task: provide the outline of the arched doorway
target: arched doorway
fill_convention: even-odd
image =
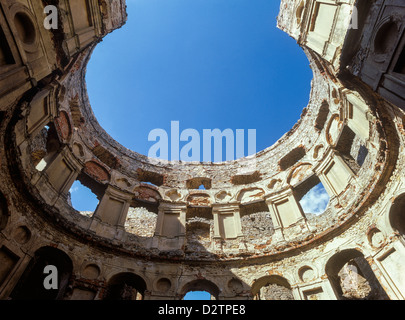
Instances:
[[[108,282],[107,288],[104,300],[143,300],[145,295],[146,287],[146,283],[143,278],[135,274],[127,272],[129,273],[120,273],[113,276]]]
[[[201,296],[206,298],[208,293],[211,295],[210,300],[218,300],[219,292],[220,294],[220,289],[212,282],[208,280],[204,279],[197,279],[199,280],[194,280],[188,283],[182,288],[181,293],[181,299],[185,299],[183,298],[190,292],[197,292],[201,293],[201,295]],[[205,292],[205,294],[203,295],[202,293]]]
[[[339,300],[388,300],[389,298],[383,289],[367,261],[364,257],[362,253],[354,249],[348,249],[337,253],[329,259],[326,265],[325,270],[332,287],[336,295]]]
[[[17,300],[61,300],[63,299],[72,273],[73,267],[72,261],[67,254],[60,250],[55,248],[46,246],[41,248],[36,251],[34,256],[28,265],[11,295],[11,298]],[[44,280],[49,274],[44,272],[46,266],[56,266],[58,282],[57,287],[58,288],[46,289],[44,285]]]
[[[254,300],[294,300],[290,284],[286,279],[280,276],[274,275],[265,276],[255,281],[251,289]]]

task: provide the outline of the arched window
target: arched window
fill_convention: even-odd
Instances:
[[[317,176],[314,175],[302,183],[294,189],[297,199],[304,213],[308,219],[312,218],[314,216],[318,216],[322,214],[326,209],[329,203],[330,197],[325,188]]]
[[[322,183],[319,183],[314,187],[309,190],[300,200],[300,204],[303,210],[305,215],[319,215],[323,213],[327,207],[329,202],[330,197],[327,192]]]
[[[104,192],[104,188],[96,182],[91,179],[87,178],[85,174],[80,174],[76,181],[73,184],[69,191],[68,197],[68,201],[72,207],[83,215],[88,216],[92,216],[95,211]]]

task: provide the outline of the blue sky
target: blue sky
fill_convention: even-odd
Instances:
[[[207,292],[203,291],[190,291],[192,292],[188,292],[183,299],[186,300],[210,300],[211,298],[211,294]]]
[[[96,47],[87,69],[86,82],[92,108],[99,122],[110,135],[127,148],[146,155],[155,142],[148,141],[148,134],[159,127],[170,133],[171,121],[179,121],[180,131],[190,128],[197,130],[202,137],[204,129],[234,130],[245,129],[245,138],[249,129],[256,129],[256,150],[260,151],[272,145],[296,123],[309,100],[312,74],[307,57],[294,40],[276,27],[280,1],[271,0],[127,0],[128,21],[123,27],[110,34]],[[76,182],[71,189],[73,206],[80,211],[93,211],[98,202],[90,191]],[[301,204],[307,212],[318,214],[322,212],[329,199],[321,184],[301,200]],[[180,148],[187,143],[181,141]]]
[[[97,46],[89,63],[86,80],[91,105],[99,122],[111,136],[127,148],[146,155],[154,142],[148,141],[148,135],[153,129],[162,128],[170,134],[170,121],[180,121],[180,131],[192,127],[202,134],[203,129],[244,129],[246,134],[248,129],[256,129],[256,150],[260,151],[273,144],[297,122],[303,109],[308,104],[312,74],[308,61],[301,48],[288,35],[276,28],[276,20],[279,10],[279,0],[127,0],[128,21],[126,25],[110,34]]]
[[[148,135],[153,129],[161,128],[170,133],[171,121],[179,121],[181,131],[192,127],[202,134],[204,129],[244,129],[247,134],[248,129],[256,129],[256,150],[260,151],[270,146],[293,127],[308,103],[312,77],[308,60],[294,39],[276,28],[280,0],[127,0],[128,21],[126,25],[110,34],[96,47],[88,66],[86,80],[91,105],[100,124],[111,136],[127,148],[146,155],[154,142],[148,141]],[[71,189],[73,206],[79,211],[93,211],[98,202],[89,191],[76,182]],[[191,293],[186,298],[197,299],[206,299],[201,293]]]
[[[164,129],[170,134],[171,121],[179,121],[180,131],[190,128],[197,130],[202,135],[204,129],[234,130],[245,129],[245,138],[249,129],[256,129],[256,150],[260,151],[270,146],[293,127],[309,100],[312,73],[306,56],[295,40],[276,27],[279,10],[279,0],[127,0],[128,21],[126,25],[110,34],[96,47],[88,66],[86,80],[91,105],[99,122],[110,135],[127,148],[146,155],[155,142],[148,141],[149,132],[158,128]],[[76,182],[71,189],[73,206],[81,211],[93,211],[98,202],[91,192]],[[321,184],[301,200],[306,212],[321,213],[329,200]],[[187,143],[181,141],[180,148]]]

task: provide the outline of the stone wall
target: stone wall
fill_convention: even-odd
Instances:
[[[62,13],[60,30],[54,31],[36,30],[32,44],[15,31],[15,23],[24,28],[41,25],[44,6],[49,2],[1,0],[0,26],[5,38],[0,47],[2,56],[0,76],[0,299],[16,299],[33,296],[30,279],[43,276],[34,272],[46,261],[53,261],[64,274],[59,291],[53,296],[39,289],[40,297],[55,299],[104,299],[119,295],[135,299],[181,299],[189,290],[206,290],[217,299],[405,299],[402,259],[405,255],[403,219],[405,154],[404,113],[401,98],[401,78],[395,70],[375,68],[375,64],[386,60],[364,53],[374,48],[370,41],[378,31],[386,13],[398,8],[397,14],[392,14],[393,24],[402,21],[403,4],[396,0],[372,2],[346,1],[282,0],[277,26],[294,38],[306,54],[314,74],[309,102],[296,125],[273,145],[257,154],[254,158],[220,163],[188,163],[155,161],[125,148],[109,136],[98,123],[91,109],[85,85],[86,66],[99,39],[126,23],[125,1],[58,1]],[[69,189],[77,179],[90,188],[100,201],[95,212],[78,212],[71,207]],[[306,214],[298,201],[319,181],[331,198],[325,212],[319,215]],[[355,4],[367,9],[366,22],[359,31],[365,37],[347,30]],[[400,62],[397,48],[404,49],[397,35],[395,49],[387,46],[386,58],[395,65]],[[371,70],[377,70],[387,85],[375,86],[369,83]],[[206,190],[195,190],[203,183]]]

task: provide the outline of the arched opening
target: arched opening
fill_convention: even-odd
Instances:
[[[388,300],[389,298],[375,276],[373,271],[361,252],[354,249],[348,249],[340,252],[331,257],[327,263],[325,269],[326,273],[337,298],[340,300]]]
[[[81,214],[85,216],[91,217],[96,210],[102,196],[104,192],[104,187],[99,184],[82,173],[78,177],[71,187],[69,191],[68,197],[68,201],[71,206]]]
[[[181,291],[181,295],[182,299],[185,299],[187,295],[187,299],[194,298],[193,300],[206,300],[201,298],[207,298],[210,293],[210,300],[217,300],[220,292],[219,288],[212,282],[208,280],[204,279],[200,279],[189,282],[185,285]],[[187,294],[191,292],[193,294]]]
[[[314,187],[310,188],[308,192],[303,196],[299,202],[302,208],[304,213],[307,217],[307,218],[311,218],[313,215],[318,216],[324,213],[329,203],[330,198],[323,184],[319,181]]]
[[[339,154],[352,171],[357,174],[364,163],[369,152],[367,148],[365,147],[364,142],[350,127],[345,125],[341,133],[338,141],[335,147]]]
[[[58,249],[50,247],[42,247],[36,251],[34,256],[30,262],[10,296],[13,300],[61,300],[64,298],[73,269],[73,265],[71,260],[67,254]],[[55,266],[57,271],[57,287],[54,289],[46,289],[44,285],[44,281],[48,274],[44,272],[46,266]]]
[[[135,274],[131,273],[120,273],[113,276],[108,282],[107,288],[104,300],[143,300],[146,289],[146,282],[139,276]]]
[[[274,275],[266,276],[259,279],[255,281],[253,285],[251,290],[254,300],[294,300],[291,287],[288,281],[284,278],[280,276]]]
[[[317,175],[313,175],[306,179],[294,188],[294,194],[301,207],[303,212],[309,220],[315,216],[318,216],[324,213],[329,203],[330,197],[327,191]]]
[[[389,214],[389,218],[391,226],[395,231],[399,232],[401,236],[405,239],[405,194],[402,194],[396,198],[393,203],[390,210]]]

